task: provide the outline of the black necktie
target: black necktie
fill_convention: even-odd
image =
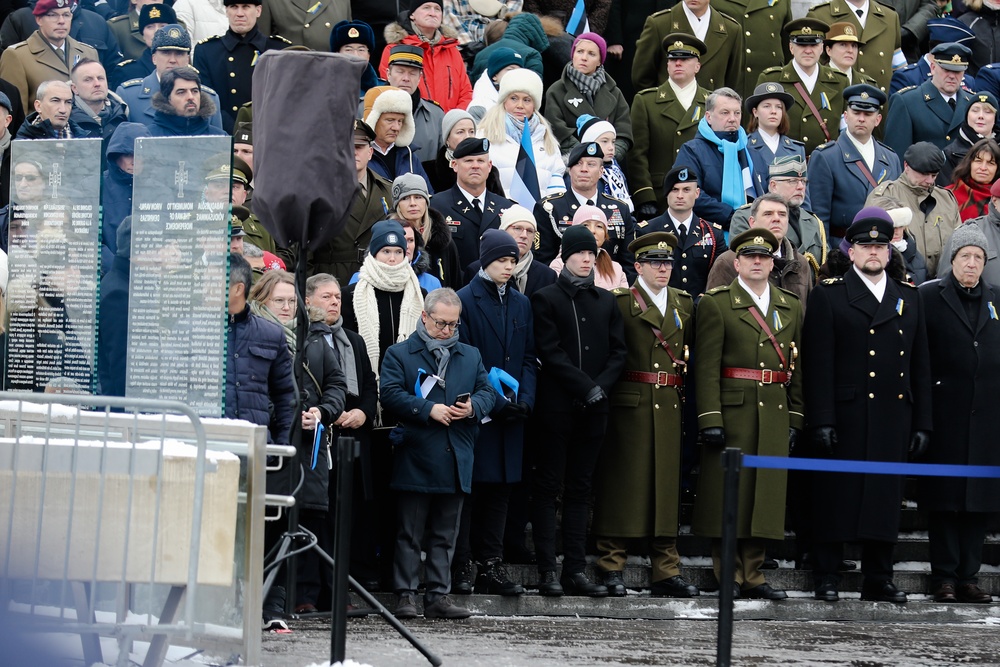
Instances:
[[[859,18],[859,19],[863,17],[863,10],[859,9],[855,9],[856,13]]]
[[[948,103],[952,110],[954,111],[956,107],[956,99],[952,98],[948,100]]]
[[[475,217],[477,221],[482,222],[482,210],[481,205],[479,199],[473,199],[472,204],[475,213]]]
[[[586,205],[590,206],[594,206],[594,201],[590,199],[589,198],[586,202]]]

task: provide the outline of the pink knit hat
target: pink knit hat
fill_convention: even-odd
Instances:
[[[587,221],[594,220],[602,223],[607,231],[608,224],[608,219],[604,211],[596,206],[586,205],[582,205],[576,212],[572,221],[573,225],[582,224]]]
[[[571,54],[575,51],[577,44],[580,40],[588,40],[594,42],[598,47],[601,57],[601,64],[605,62],[607,54],[607,45],[605,39],[599,35],[593,32],[585,32],[576,37],[572,45]]]

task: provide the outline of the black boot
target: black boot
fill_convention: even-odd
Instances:
[[[490,594],[506,596],[517,596],[524,594],[524,587],[512,581],[501,559],[497,558],[492,558],[483,563],[476,578],[475,593],[480,594]]]

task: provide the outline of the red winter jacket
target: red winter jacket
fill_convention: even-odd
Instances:
[[[379,75],[387,80],[387,68],[390,51],[395,44],[401,43],[419,47],[424,51],[423,72],[420,85],[421,96],[439,104],[446,113],[455,108],[466,109],[472,98],[473,88],[455,37],[453,30],[445,25],[441,27],[439,40],[433,44],[407,30],[400,23],[393,23],[386,26],[385,33],[387,44],[382,54],[378,69]]]

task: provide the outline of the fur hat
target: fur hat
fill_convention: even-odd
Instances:
[[[541,78],[531,69],[522,68],[509,71],[501,80],[498,97],[499,103],[503,104],[509,95],[515,92],[522,92],[528,94],[535,103],[536,110],[540,107],[543,101],[543,86]]]
[[[379,86],[369,89],[364,98],[364,121],[368,126],[377,131],[376,126],[380,117],[384,113],[399,113],[404,115],[403,125],[394,145],[402,147],[408,147],[414,138],[415,128],[412,112],[412,100],[411,95],[400,89],[390,86]]]

